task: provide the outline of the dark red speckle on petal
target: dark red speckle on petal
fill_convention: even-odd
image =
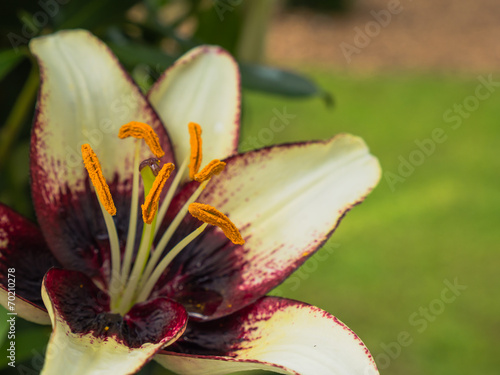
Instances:
[[[60,316],[68,325],[72,333],[84,335],[90,334],[97,338],[106,340],[109,336],[131,348],[138,348],[147,343],[153,343],[166,342],[179,334],[187,323],[187,313],[181,305],[166,298],[160,298],[135,305],[123,318],[120,314],[110,312],[109,304],[110,300],[108,294],[100,289],[86,276],[82,272],[52,269],[47,274],[44,280],[45,287],[53,305],[56,315]]]

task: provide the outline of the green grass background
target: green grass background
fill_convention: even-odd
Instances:
[[[496,90],[462,121],[462,125],[455,131],[443,118],[444,112],[474,94],[479,82],[477,76],[457,77],[423,74],[390,74],[374,76],[357,76],[309,70],[310,74],[327,90],[335,95],[335,107],[328,111],[320,100],[294,101],[246,92],[242,138],[257,136],[273,117],[273,109],[286,107],[288,113],[297,115],[282,132],[275,133],[273,141],[277,143],[313,139],[324,139],[340,132],[349,132],[363,137],[382,165],[383,171],[397,174],[401,156],[407,161],[411,152],[419,149],[414,141],[430,138],[434,128],[442,128],[447,137],[404,182],[398,182],[391,188],[384,175],[378,186],[365,202],[348,213],[330,240],[333,254],[321,249],[318,261],[314,256],[293,276],[295,281],[282,284],[277,293],[316,305],[336,315],[360,335],[377,360],[382,374],[498,374],[500,362],[497,340],[500,334],[499,266],[500,262],[500,152],[498,143],[500,134],[500,89]],[[468,287],[451,303],[438,304],[446,280],[455,281]],[[412,342],[398,353],[394,346],[401,332],[407,332]],[[409,319],[416,314],[427,322],[425,329]],[[420,308],[431,306],[430,316],[422,317]],[[493,81],[500,81],[500,75],[492,74]]]
[[[384,172],[397,173],[401,156],[407,160],[410,153],[418,149],[414,141],[430,137],[435,128],[443,128],[447,137],[404,182],[397,183],[392,191],[384,176],[378,186],[365,202],[348,213],[328,244],[333,252],[322,250],[292,276],[292,282],[283,283],[274,293],[316,305],[336,315],[360,336],[378,361],[382,374],[468,374],[497,375],[500,364],[497,341],[500,334],[499,264],[500,222],[500,160],[499,155],[500,89],[496,91],[465,119],[459,129],[454,130],[443,119],[444,112],[474,93],[479,83],[476,76],[458,77],[422,74],[391,74],[372,76],[349,75],[308,69],[307,73],[335,97],[335,107],[328,110],[320,99],[294,100],[249,92],[244,92],[242,143],[256,136],[262,146],[277,143],[328,138],[339,132],[349,132],[363,137],[381,163]],[[19,325],[18,364],[26,357],[25,369],[31,369],[38,362],[50,330],[43,328],[40,335],[36,325]],[[431,314],[424,331],[410,322],[410,317],[440,299],[446,280],[456,280],[467,287],[452,303],[447,303],[439,314]],[[282,131],[273,133],[272,138],[258,138],[263,129],[268,128],[276,110],[282,111],[286,107],[286,113],[296,115]],[[387,351],[388,345],[392,350],[401,332],[407,332],[412,343],[396,353]],[[162,369],[149,365],[144,373],[165,374]]]

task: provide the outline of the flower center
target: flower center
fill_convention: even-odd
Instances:
[[[158,280],[175,257],[200,234],[204,231],[208,224],[218,226],[232,243],[241,245],[245,242],[236,226],[223,213],[208,205],[195,202],[209,182],[212,176],[218,174],[224,169],[226,164],[218,160],[213,160],[200,171],[202,160],[202,148],[201,127],[195,123],[188,123],[191,152],[179,169],[162,202],[160,202],[163,189],[175,167],[173,163],[166,163],[160,168],[160,159],[164,154],[157,135],[149,125],[138,122],[131,122],[122,126],[118,134],[119,138],[136,137],[130,217],[126,244],[122,255],[115,225],[112,217],[117,213],[109,188],[103,175],[99,160],[89,144],[85,144],[81,147],[84,164],[97,195],[110,239],[111,263],[108,292],[110,299],[111,312],[125,314],[134,304],[147,300]],[[188,166],[190,179],[200,183],[198,187],[181,208],[164,233],[159,233],[161,224]],[[163,258],[167,245],[187,213],[204,223],[168,250]],[[141,206],[144,225],[139,247],[135,249],[138,214],[139,190],[139,174],[141,175],[145,195],[144,202]],[[147,159],[141,162],[139,158],[141,145],[140,138],[144,141],[156,158]],[[156,236],[158,240],[154,245]]]

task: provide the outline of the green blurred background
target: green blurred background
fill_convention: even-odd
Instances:
[[[12,32],[26,40],[32,36],[22,34],[38,11],[48,14],[46,24],[32,27],[35,36],[62,28],[87,27],[108,42],[145,90],[175,57],[199,43],[221,44],[233,53],[241,63],[243,75],[243,113],[240,149],[244,151],[276,143],[328,138],[341,131],[362,136],[381,162],[384,173],[380,184],[367,199],[348,214],[328,243],[273,293],[314,304],[338,316],[364,340],[384,374],[497,374],[500,367],[497,342],[500,331],[499,266],[500,220],[500,160],[498,150],[500,107],[500,52],[495,43],[496,24],[489,24],[488,14],[500,9],[492,1],[482,0],[475,3],[443,0],[435,8],[401,1],[384,27],[384,18],[390,2],[371,0],[320,2],[320,8],[303,2],[243,1],[75,1],[60,1],[53,16],[34,1],[1,4],[0,105],[0,201],[33,218],[28,181],[28,145],[37,78],[22,40],[12,49]],[[50,329],[26,323],[18,326],[18,370],[26,374],[37,374]],[[270,120],[286,112],[282,132],[271,131]],[[167,373],[152,363],[143,370],[146,375]],[[0,358],[1,372],[7,374],[6,358]],[[379,22],[379,32],[374,25],[369,36],[368,22]],[[347,56],[345,51],[352,46],[357,51]],[[358,35],[368,34],[369,44]]]

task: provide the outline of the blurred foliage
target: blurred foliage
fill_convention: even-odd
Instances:
[[[140,86],[145,91],[175,59],[190,49],[201,44],[221,45],[238,59],[238,51],[262,49],[261,44],[255,48],[256,38],[242,38],[243,30],[248,34],[248,29],[263,27],[262,22],[255,24],[262,7],[267,9],[267,15],[276,2],[270,0],[260,1],[260,7],[254,7],[258,1],[246,2],[238,0],[38,0],[21,0],[13,2],[0,2],[0,129],[0,202],[6,203],[27,216],[33,217],[28,188],[28,166],[29,133],[33,116],[38,82],[37,67],[29,53],[28,44],[30,39],[64,29],[79,28],[88,29],[107,43]],[[263,66],[250,57],[251,63],[240,61],[243,87],[271,94],[292,97],[304,97],[318,96],[331,103],[329,96],[308,78],[292,72]],[[247,19],[251,12],[252,20]]]

